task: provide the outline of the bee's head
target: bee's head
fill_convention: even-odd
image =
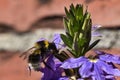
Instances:
[[[36,49],[45,48],[47,49],[49,46],[49,42],[46,40],[42,40],[44,41],[39,41],[35,43],[35,47]]]

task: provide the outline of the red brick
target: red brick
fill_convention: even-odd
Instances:
[[[42,19],[43,17],[50,16],[59,15],[63,16],[64,14],[64,7],[67,6],[68,8],[71,3],[77,4],[78,3],[82,3],[88,5],[89,8],[88,9],[91,14],[93,21],[94,24],[102,24],[100,25],[111,27],[115,26],[119,26],[120,24],[120,6],[120,1],[118,0],[89,0],[89,3],[88,0],[56,0],[49,0],[52,1],[45,4],[43,4],[36,2],[39,0],[0,0],[0,23],[3,23],[8,25],[18,31],[25,31],[30,29],[32,25],[33,24],[38,20]]]

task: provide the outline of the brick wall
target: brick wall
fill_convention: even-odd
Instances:
[[[9,26],[7,27],[11,27],[11,28],[20,32],[26,31],[32,28],[31,27],[31,26],[34,27],[33,24],[37,23],[35,22],[42,19],[47,16],[61,16],[61,18],[64,14],[64,7],[67,6],[67,7],[72,3],[76,4],[78,3],[82,3],[86,5],[88,5],[88,9],[91,14],[92,20],[93,18],[93,23],[101,24],[101,25],[109,27],[118,26],[120,25],[120,7],[119,9],[120,1],[118,0],[68,0],[70,1],[66,0],[44,0],[46,1],[40,0],[0,0],[0,24],[5,24]]]
[[[101,41],[95,48],[99,49],[115,54],[119,54],[120,52],[120,5],[120,1],[118,0],[0,0],[0,66],[0,80],[8,80],[6,79],[13,80],[39,80],[41,73],[34,72],[33,71],[31,76],[29,76],[29,71],[27,71],[27,63],[18,57],[21,52],[23,52],[33,45],[35,41],[37,41],[39,38],[44,37],[51,40],[51,36],[55,33],[61,33],[65,30],[63,30],[63,26],[62,19],[65,14],[64,13],[64,6],[68,6],[72,3],[76,4],[79,3],[83,3],[88,6],[88,10],[91,14],[91,16],[93,20],[93,24],[99,24],[103,26],[99,31],[103,36]],[[15,52],[18,51],[20,52]],[[118,80],[120,79],[119,77]]]

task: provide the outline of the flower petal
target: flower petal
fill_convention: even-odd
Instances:
[[[105,80],[105,78],[102,73],[104,73],[99,69],[101,68],[97,65],[96,64],[95,62],[94,67],[94,73],[93,78],[94,76],[95,80]]]
[[[116,76],[120,76],[120,70],[116,69],[118,68],[113,68],[112,65],[106,63],[100,60],[96,63],[100,68],[101,66],[101,70],[105,71],[108,75],[109,74]]]
[[[83,64],[79,69],[79,74],[83,77],[81,78],[85,78],[91,76],[92,72],[93,63],[92,63],[88,61],[84,62]]]
[[[62,40],[60,36],[60,34],[55,34],[53,38],[53,41],[56,43],[60,43]]]
[[[67,77],[63,77],[59,78],[59,80],[69,80],[69,78]]]
[[[40,80],[46,80],[51,79],[53,75],[52,71],[47,68],[43,68],[45,69],[41,69],[41,70],[43,73],[42,79]],[[47,76],[47,77],[46,78],[46,76]]]
[[[107,75],[104,77],[108,80],[116,80],[114,76],[112,75]]]
[[[101,26],[102,25],[92,25],[92,31],[99,29]]]
[[[92,32],[92,36],[95,37],[101,37],[102,35],[98,32]]]
[[[56,68],[55,63],[53,59],[53,55],[50,55],[46,62],[46,63],[52,70],[56,70]]]
[[[53,70],[47,67],[43,68],[40,69],[40,70],[43,74],[43,75],[41,80],[57,80],[62,76],[62,72],[63,70],[58,66],[56,66],[56,70]]]
[[[114,56],[110,54],[104,54],[106,55],[102,55],[101,54],[100,59],[107,62],[117,63],[115,64],[120,64],[120,57],[118,56]]]
[[[99,56],[99,59],[104,61],[107,62],[112,62],[113,63],[120,64],[120,56],[118,56],[110,54],[100,51],[96,51],[96,52]]]
[[[69,58],[68,60],[64,61],[62,65],[60,66],[65,69],[74,68],[80,67],[85,61],[86,61],[88,60],[84,57],[81,57],[77,58]]]
[[[101,27],[101,25],[93,25],[92,28],[92,36],[95,37],[101,37],[102,35],[98,32],[95,31]]]
[[[57,48],[58,49],[62,40],[60,36],[60,34],[55,34],[53,38],[53,42],[54,42]]]

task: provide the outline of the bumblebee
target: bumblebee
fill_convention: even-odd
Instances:
[[[44,66],[50,67],[45,63],[45,59],[50,55],[48,54],[54,54],[58,53],[58,51],[54,42],[50,42],[46,40],[44,40],[36,42],[34,46],[33,47],[29,49],[25,52],[20,55],[21,58],[23,55],[25,60],[27,58],[29,68],[30,72],[32,68],[34,70],[36,71],[39,71],[40,67],[40,63],[42,62],[46,65]]]

